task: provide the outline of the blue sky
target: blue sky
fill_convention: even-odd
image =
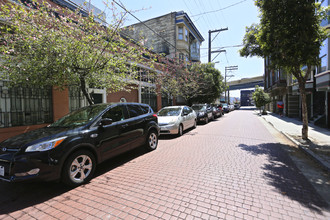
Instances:
[[[259,22],[257,7],[254,4],[254,0],[164,0],[121,0],[121,2],[129,11],[135,11],[134,15],[143,21],[172,12],[183,10],[188,14],[195,25],[205,39],[201,46],[201,61],[207,63],[208,31],[224,28],[229,30],[220,32],[212,42],[212,48],[217,49],[220,47],[225,47],[226,53],[221,53],[215,58],[213,62],[218,62],[215,67],[220,70],[224,77],[226,66],[238,66],[238,70],[231,73],[227,73],[227,75],[235,75],[227,81],[263,75],[263,59],[254,57],[252,58],[246,58],[240,57],[238,51],[241,47],[232,47],[242,44],[242,40],[245,33],[245,27]],[[107,13],[111,12],[105,6],[104,1],[100,0],[91,0],[92,4]],[[133,24],[139,22],[129,14],[125,25]],[[234,97],[239,97],[239,91],[232,91],[230,96]],[[216,33],[212,33],[212,39],[215,37]],[[212,59],[217,55],[212,54]]]

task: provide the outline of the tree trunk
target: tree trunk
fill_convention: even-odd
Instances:
[[[302,116],[303,125],[302,132],[302,139],[304,140],[308,140],[308,116],[307,103],[305,87],[305,83],[304,80],[300,79],[300,81],[298,78],[299,83],[299,87],[301,98]]]
[[[80,87],[83,94],[86,98],[89,104],[89,105],[93,105],[94,103],[90,96],[91,95],[87,92],[86,83],[85,79],[82,77],[80,77]]]

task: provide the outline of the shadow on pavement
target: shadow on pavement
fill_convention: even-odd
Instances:
[[[64,183],[53,181],[55,182],[28,182],[14,183],[0,182],[0,214],[6,214],[27,208],[47,201],[58,196],[67,192],[73,189],[63,184]],[[138,157],[148,153],[143,147],[140,147],[135,149],[121,155],[108,160],[98,165],[94,174],[94,178],[110,171]]]
[[[261,155],[265,155],[268,157],[269,163],[263,166],[265,179],[280,192],[284,195],[298,202],[302,205],[312,210],[321,214],[323,208],[329,208],[327,203],[323,199],[296,166],[292,160],[284,149],[289,146],[277,143],[266,143],[268,144],[254,145],[250,145],[240,144],[239,147],[244,150],[256,156]]]

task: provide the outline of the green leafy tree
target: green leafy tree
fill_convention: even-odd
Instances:
[[[256,107],[260,109],[260,113],[262,114],[266,114],[266,112],[264,106],[272,101],[268,93],[264,92],[264,90],[258,86],[255,87],[255,91],[252,95],[252,99],[254,100]]]
[[[7,3],[1,6],[0,19],[5,20],[7,25],[1,25],[1,37],[0,52],[2,53],[0,71],[0,80],[9,80],[13,86],[31,85],[46,86],[55,86],[59,88],[64,88],[71,85],[75,85],[80,87],[89,104],[93,104],[93,100],[88,92],[88,87],[103,88],[113,91],[124,90],[137,77],[133,67],[138,63],[146,63],[141,54],[149,53],[121,37],[118,31],[124,20],[125,14],[114,15],[110,24],[106,26],[96,22],[96,18],[91,12],[88,17],[83,17],[79,11],[72,11],[65,8],[51,6],[47,3],[34,1],[29,7],[19,4]]]
[[[223,78],[219,70],[214,68],[214,64],[210,63],[206,64],[194,63],[190,63],[184,62],[174,58],[174,59],[163,58],[160,62],[164,63],[164,68],[162,72],[154,76],[157,84],[161,85],[161,93],[169,94],[174,97],[180,96],[184,98],[190,104],[194,102],[208,103],[213,102],[217,98],[219,98],[220,94],[224,91],[224,87]]]
[[[221,93],[225,91],[225,88],[224,79],[219,70],[214,67],[214,63],[207,63],[205,64],[198,64],[192,65],[190,71],[197,76],[196,80],[197,84],[193,91],[194,92],[190,94],[189,102],[194,103],[194,102],[199,103],[210,103],[214,102],[217,98],[219,98]]]
[[[298,81],[300,93],[302,98],[302,118],[303,122],[302,135],[302,139],[308,139],[308,118],[305,86],[308,75],[311,71],[311,66],[316,66],[320,64],[319,53],[323,41],[328,37],[326,31],[321,25],[321,21],[325,18],[327,9],[321,8],[320,5],[313,0],[304,1],[300,0],[281,1],[275,0],[256,0],[255,3],[260,11],[260,24],[249,27],[243,40],[244,46],[240,52],[241,56],[259,56],[264,58],[269,57],[271,60],[272,69],[282,69],[288,73],[293,75]],[[302,71],[302,66],[307,66],[307,71]]]

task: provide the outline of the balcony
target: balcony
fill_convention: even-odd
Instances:
[[[316,90],[319,91],[329,91],[330,89],[330,71],[325,71],[327,72],[323,72],[319,74],[315,75],[316,83]]]

